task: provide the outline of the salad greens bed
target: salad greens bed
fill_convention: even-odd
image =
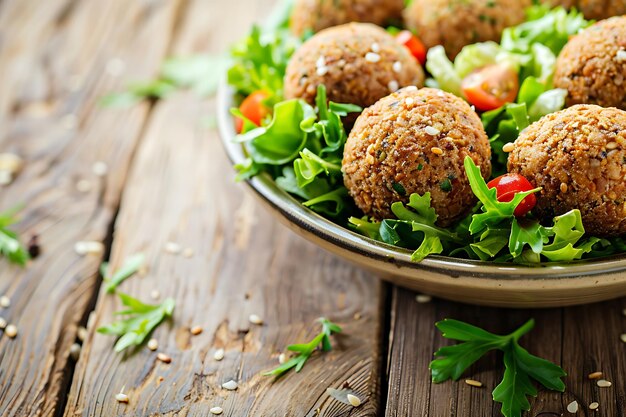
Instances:
[[[487,261],[532,264],[544,261],[569,261],[605,256],[626,251],[626,242],[623,238],[603,239],[586,235],[578,209],[554,218],[552,225],[543,225],[530,214],[518,219],[512,214],[525,195],[540,189],[517,195],[513,201],[506,203],[497,201],[495,189],[489,189],[471,160],[465,160],[465,169],[473,191],[479,201],[468,216],[449,229],[436,226],[437,215],[430,205],[430,194],[412,195],[408,204],[396,203],[391,206],[396,218],[376,222],[360,215],[343,184],[341,169],[343,148],[347,137],[340,117],[362,110],[351,104],[327,103],[324,86],[319,87],[315,108],[301,100],[284,100],[282,90],[287,61],[301,41],[290,34],[284,19],[270,29],[262,30],[255,27],[250,35],[233,49],[234,60],[227,77],[240,99],[260,89],[268,94],[263,103],[273,110],[258,127],[237,109],[232,110],[233,115],[243,120],[243,128],[236,140],[244,145],[248,159],[237,167],[239,181],[261,174],[272,176],[277,185],[314,211],[375,240],[414,250],[412,260],[419,261],[432,254]],[[552,82],[557,55],[570,36],[591,24],[579,12],[541,6],[528,8],[528,21],[505,30],[500,43],[484,42],[466,46],[452,63],[440,45],[428,50],[426,67],[431,76],[426,84],[461,96],[461,80],[473,71],[486,65],[504,62],[516,69],[520,80],[520,88],[516,101],[482,114],[482,120],[491,142],[494,177],[505,173],[507,155],[503,150],[504,145],[515,140],[521,130],[541,117],[564,107],[566,91],[553,88]]]

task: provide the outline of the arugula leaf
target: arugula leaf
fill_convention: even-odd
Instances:
[[[99,333],[119,336],[114,348],[115,352],[120,352],[132,346],[141,345],[156,327],[166,319],[172,316],[175,305],[175,301],[171,298],[165,299],[161,304],[155,305],[146,304],[141,301],[121,292],[117,292],[122,304],[128,309],[114,313],[116,315],[123,315],[128,317],[114,322],[110,324],[96,329]]]
[[[21,266],[25,266],[30,257],[27,251],[21,243],[16,232],[9,229],[10,226],[17,222],[15,215],[19,209],[15,208],[0,213],[0,254],[6,257],[8,261]]]
[[[111,275],[109,275],[109,265],[107,262],[103,262],[100,267],[100,272],[106,285],[105,288],[106,293],[112,294],[120,284],[139,270],[144,263],[145,259],[144,255],[140,253],[132,256],[127,259],[120,269]]]
[[[325,318],[321,318],[317,320],[322,326],[321,332],[314,337],[310,342],[303,344],[293,344],[286,347],[289,350],[299,354],[274,369],[262,374],[268,376],[272,375],[278,377],[289,371],[290,369],[295,368],[295,372],[300,372],[305,363],[318,348],[321,345],[324,352],[330,351],[332,347],[330,341],[331,334],[342,333],[341,327]]]
[[[506,417],[521,417],[522,411],[531,409],[528,396],[537,396],[537,390],[532,381],[533,379],[549,389],[563,392],[566,388],[561,378],[567,375],[562,368],[546,360],[533,355],[519,345],[519,339],[534,327],[534,320],[530,320],[511,334],[502,336],[493,334],[475,326],[456,320],[446,319],[435,324],[445,338],[461,340],[460,344],[444,347],[435,352],[435,358],[430,365],[433,382],[438,383],[451,379],[458,380],[467,369],[489,351],[496,349],[504,352],[504,361],[505,371],[502,381],[493,391],[493,400],[502,403],[501,413]]]

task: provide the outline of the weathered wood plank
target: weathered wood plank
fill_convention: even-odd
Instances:
[[[93,332],[93,328],[112,321],[112,312],[121,306],[111,295],[100,294],[92,328],[77,367],[65,416],[161,415],[207,416],[209,407],[220,406],[228,416],[313,416],[319,411],[326,416],[378,416],[379,394],[382,283],[295,236],[262,209],[234,178],[215,132],[200,128],[201,120],[214,111],[214,101],[205,102],[189,94],[179,94],[157,105],[135,161],[116,224],[112,256],[112,267],[119,266],[127,255],[144,250],[149,261],[149,274],[143,278],[132,278],[123,284],[121,290],[148,300],[152,289],[177,300],[173,323],[158,328],[154,335],[159,341],[159,350],[173,357],[170,364],[159,363],[146,347],[127,358],[112,351],[113,339]],[[275,2],[209,2],[198,0],[190,3],[174,52],[178,54],[219,50],[246,33],[253,19],[261,19]],[[336,349],[325,355],[315,355],[299,374],[290,374],[277,381],[259,374],[278,365],[277,356],[290,343],[308,341],[317,329],[314,319],[325,315],[343,325],[346,335],[335,338]],[[339,388],[346,381],[368,401],[356,410],[330,399],[324,391],[329,387]],[[190,258],[163,253],[168,240],[193,249],[195,255]],[[119,405],[113,397],[124,386],[131,404]],[[232,378],[240,384],[236,392],[225,391],[219,386]],[[257,314],[264,318],[263,326],[249,324],[248,315]],[[226,349],[225,359],[219,363],[212,358],[216,348]],[[201,335],[190,336],[189,328],[198,325],[204,329]]]
[[[26,240],[33,234],[39,234],[43,254],[22,271],[0,259],[0,294],[7,294],[12,300],[10,308],[0,311],[0,315],[18,327],[19,333],[15,340],[0,338],[0,416],[55,415],[63,405],[69,366],[68,351],[76,336],[76,330],[94,297],[98,282],[96,272],[103,254],[81,258],[74,251],[74,243],[85,240],[105,241],[115,214],[130,161],[149,109],[146,104],[126,111],[102,111],[96,103],[105,93],[121,88],[124,82],[153,77],[167,49],[179,2],[109,0],[105,2],[58,0],[15,0],[2,2],[0,20],[0,152],[13,152],[25,158],[25,167],[14,183],[0,190],[0,209],[9,208],[20,202],[26,205],[18,229]],[[116,57],[126,62],[125,77],[115,77],[108,63]],[[108,166],[108,174],[98,177],[92,171],[92,165],[100,160]]]
[[[542,390],[536,400],[531,401],[532,408],[525,416],[542,417],[567,415],[566,406],[575,399],[581,404],[579,415],[622,417],[626,414],[626,373],[625,346],[618,337],[624,332],[624,318],[621,313],[626,304],[626,299],[584,306],[561,309],[527,310],[508,310],[465,305],[439,300],[424,304],[417,303],[413,292],[394,287],[392,298],[392,327],[389,351],[387,416],[401,416],[416,415],[433,417],[500,416],[499,407],[491,399],[491,392],[502,378],[502,359],[500,354],[489,354],[468,370],[460,382],[431,383],[428,368],[433,352],[440,347],[452,343],[441,337],[434,326],[435,322],[444,318],[454,318],[472,323],[497,333],[507,333],[531,318],[536,320],[536,328],[522,339],[522,345],[532,353],[561,365],[570,374],[564,379],[568,389],[562,394]],[[587,378],[588,374],[597,370],[604,371],[607,379],[613,382],[612,388],[599,388]],[[462,382],[465,377],[483,382],[484,388],[473,388]],[[594,401],[600,402],[600,409],[592,413],[587,406]]]

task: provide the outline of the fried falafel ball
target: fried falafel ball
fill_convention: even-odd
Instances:
[[[292,10],[290,22],[290,27],[293,33],[300,36],[308,32],[314,33],[327,28],[352,22],[364,22],[382,25],[401,21],[404,4],[404,0],[296,0]]]
[[[626,14],[626,2],[623,0],[544,0],[543,3],[553,6],[562,6],[567,9],[574,8],[582,13],[586,19],[593,19],[597,20]]]
[[[394,38],[381,28],[372,24],[364,23],[352,23],[322,30],[306,42],[296,51],[289,63],[286,71],[284,93],[287,98],[301,98],[314,105],[318,85],[322,84],[326,86],[328,100],[339,103],[348,103],[366,107],[371,105],[381,98],[403,87],[412,85],[421,86],[424,80],[424,73],[419,63],[410,53],[407,48],[397,43]]]
[[[554,80],[554,87],[568,90],[566,101],[567,106],[577,104],[596,104],[605,107],[616,107],[626,110],[626,16],[621,16],[602,21],[588,28],[570,40],[563,49],[557,59]]]
[[[543,188],[537,196],[537,206],[533,211],[546,221],[574,209],[580,209],[586,232],[598,236],[615,236],[626,234],[626,112],[615,108],[604,108],[594,105],[576,105],[567,109],[547,115],[524,130],[514,144],[514,150],[509,154],[508,165],[509,172],[518,173],[526,177],[535,186]]]
[[[404,13],[405,26],[416,31],[417,35],[428,48],[438,45],[443,45],[448,56],[452,59],[460,52],[463,47],[469,44],[486,41],[500,41],[503,30],[507,27],[514,26],[526,20],[524,9],[531,5],[531,0],[414,0]]]
[[[436,89],[408,87],[382,99],[361,114],[350,134],[345,147],[342,168],[344,175],[344,183],[357,205],[365,214],[378,220],[394,217],[390,208],[392,203],[399,201],[408,202],[410,194],[417,193],[421,195],[431,192],[431,203],[438,216],[438,225],[448,226],[467,212],[474,204],[476,200],[464,171],[464,160],[467,155],[478,165],[484,178],[488,178],[491,171],[491,148],[480,119],[465,101],[451,94]]]

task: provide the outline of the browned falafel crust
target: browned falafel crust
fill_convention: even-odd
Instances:
[[[598,20],[621,15],[626,14],[626,2],[623,0],[544,0],[544,3],[553,6],[562,6],[568,9],[575,8],[583,13],[584,18]]]
[[[555,87],[565,89],[569,92],[565,103],[569,106],[576,104],[596,104],[606,107],[614,107],[626,109],[626,16],[604,20],[588,28],[570,40],[562,50],[557,60],[554,81]]]
[[[414,193],[423,194],[430,191],[432,206],[439,216],[438,225],[448,226],[468,211],[476,201],[464,171],[464,160],[467,155],[480,167],[483,177],[488,178],[491,171],[491,149],[480,119],[465,101],[453,95],[436,89],[427,88],[419,89],[408,87],[382,99],[362,113],[351,132],[345,146],[343,162],[344,183],[358,206],[365,214],[378,220],[394,217],[389,206],[396,201],[408,202],[410,195]]]
[[[531,5],[531,0],[414,0],[404,13],[404,19],[407,27],[416,31],[417,35],[428,48],[438,45],[443,45],[448,56],[453,59],[461,50],[466,45],[478,42],[491,41],[500,41],[502,33],[505,28],[519,24],[525,20],[524,9]]]
[[[293,33],[300,36],[309,31],[315,33],[323,29],[352,22],[363,22],[381,25],[401,21],[404,4],[404,0],[296,0],[292,10],[290,21],[290,27]]]
[[[288,64],[285,80],[285,97],[290,98],[301,98],[311,104],[315,102],[317,87],[321,84],[326,86],[328,100],[340,103],[349,103],[366,107],[401,87],[412,85],[422,86],[424,73],[420,65],[404,46],[398,44],[393,37],[381,28],[367,23],[352,23],[321,31],[303,44],[293,56]]]
[[[524,130],[515,142],[514,150],[509,154],[508,171],[523,175],[535,186],[542,187],[534,212],[546,221],[574,209],[580,209],[585,229],[590,235],[603,236],[613,236],[626,234],[626,112],[615,108],[604,108],[593,105],[577,105],[567,109],[547,115]]]

